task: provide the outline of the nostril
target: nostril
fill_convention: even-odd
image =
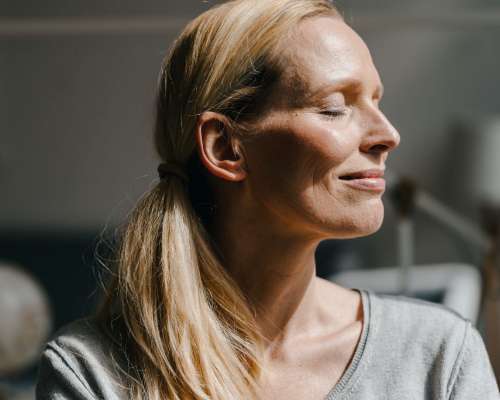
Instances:
[[[375,145],[370,147],[369,151],[374,153],[388,151],[390,147],[384,144],[377,144]]]

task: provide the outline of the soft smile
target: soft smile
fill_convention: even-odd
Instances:
[[[384,192],[386,185],[385,179],[383,178],[384,174],[384,170],[374,169],[359,171],[346,174],[339,177],[345,184],[349,186],[357,189],[378,192]]]

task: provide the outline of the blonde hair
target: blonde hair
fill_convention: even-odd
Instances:
[[[338,15],[332,4],[325,0],[235,0],[213,7],[190,22],[178,38],[163,63],[158,85],[155,136],[156,148],[162,160],[183,163],[188,167],[190,182],[188,187],[176,177],[161,181],[141,199],[132,213],[123,234],[117,262],[117,269],[97,317],[108,327],[113,324],[127,340],[117,341],[130,363],[125,380],[132,399],[199,399],[228,400],[258,398],[258,381],[260,370],[260,339],[253,313],[237,285],[227,273],[208,232],[210,215],[203,206],[211,201],[205,172],[197,157],[194,133],[198,115],[207,110],[221,113],[237,128],[259,115],[274,83],[278,80],[283,69],[283,56],[280,51],[282,41],[302,19],[318,15]]]

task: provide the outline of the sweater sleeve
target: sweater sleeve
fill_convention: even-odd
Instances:
[[[464,338],[463,346],[458,356],[450,377],[448,388],[448,400],[499,400],[500,398],[498,386],[483,340],[477,329],[467,322]]]
[[[40,359],[36,389],[36,400],[96,400],[97,398],[79,374],[69,358],[65,357],[64,351],[56,346],[48,345],[42,354]]]

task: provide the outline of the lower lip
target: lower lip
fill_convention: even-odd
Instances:
[[[385,179],[381,178],[360,178],[358,179],[346,180],[342,180],[345,184],[351,187],[362,190],[376,192],[384,192],[386,187]]]

